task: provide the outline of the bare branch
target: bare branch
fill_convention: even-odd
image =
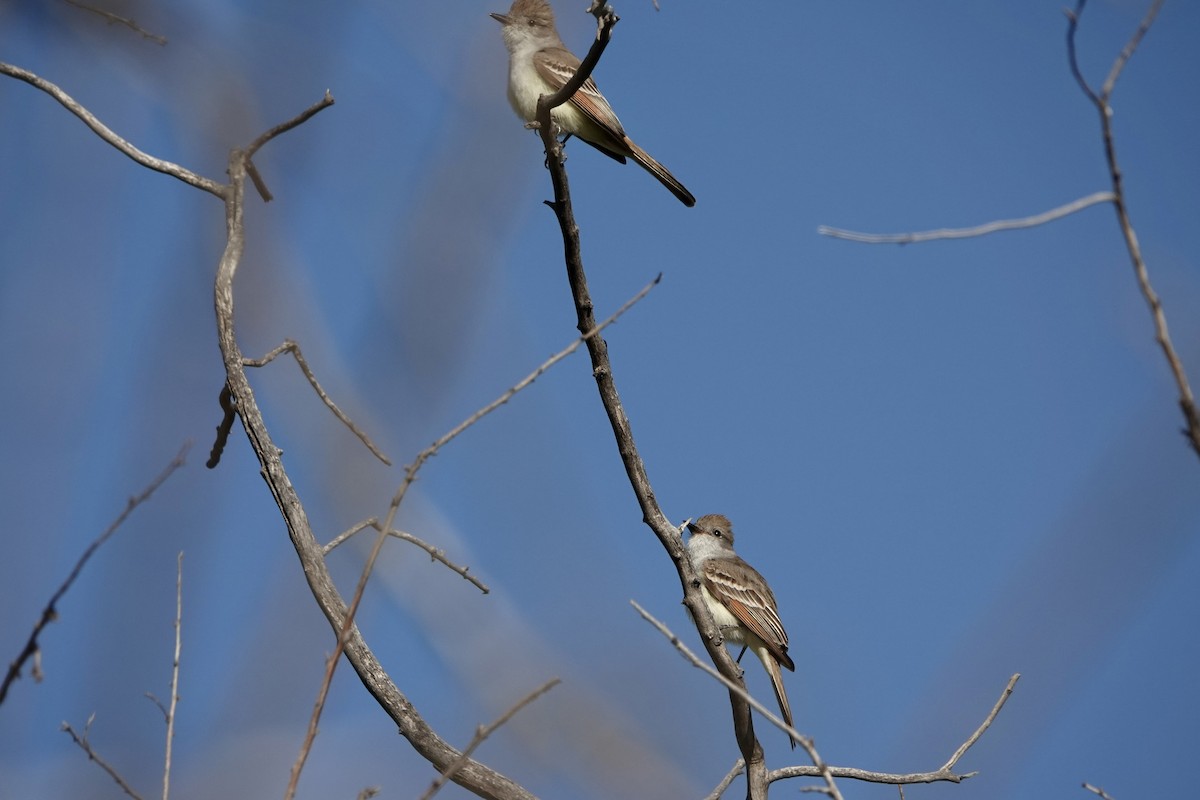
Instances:
[[[228,187],[218,182],[199,175],[177,164],[154,157],[140,150],[108,128],[89,111],[56,85],[30,72],[15,66],[0,62],[0,72],[23,81],[49,94],[90,128],[102,139],[142,166],[171,176],[225,200]]]
[[[326,660],[326,666],[324,675],[300,752],[292,768],[284,800],[293,800],[298,786],[299,778],[315,739],[319,723],[337,665],[343,652],[368,581],[378,556],[387,537],[381,529],[362,571],[344,619],[335,647]]]
[[[1155,338],[1168,364],[1179,394],[1178,402],[1186,424],[1184,432],[1193,450],[1200,456],[1200,415],[1184,368],[1171,340],[1163,306],[1151,283],[1135,230],[1130,219],[1123,187],[1123,176],[1117,160],[1112,122],[1113,114],[1110,98],[1117,79],[1157,15],[1163,0],[1154,0],[1137,29],[1115,60],[1099,95],[1091,89],[1082,75],[1076,59],[1075,38],[1080,16],[1087,0],[1079,0],[1073,12],[1068,12],[1067,44],[1070,67],[1081,88],[1097,108],[1112,190],[1114,208],[1140,290],[1151,314],[1155,330]]]
[[[445,551],[432,545],[409,533],[393,529],[387,531],[387,535],[414,544],[429,554],[432,560],[438,561],[480,589],[483,594],[490,594],[490,589],[481,581],[474,576],[469,574],[470,567],[459,565],[453,562],[446,556]],[[326,554],[365,528],[371,527],[378,531],[383,528],[375,517],[359,523],[336,537],[324,546],[323,550]]]
[[[62,730],[68,733],[77,746],[84,750],[90,760],[95,762],[99,766],[114,780],[127,795],[135,800],[142,800],[139,794],[135,792],[117,771],[97,753],[93,750],[88,739],[88,733],[95,716],[93,713],[87,721],[82,735],[77,734],[70,724],[64,721],[61,726]]]
[[[1074,10],[1066,9],[1065,12],[1068,19],[1067,39],[1068,61],[1073,76],[1081,89],[1093,103],[1101,103],[1100,99],[1091,87],[1083,75],[1078,63],[1075,39],[1079,16],[1084,8],[1086,0],[1078,0]]]
[[[412,534],[392,529],[388,531],[388,535],[401,539],[417,546],[429,554],[432,560],[440,562],[469,582],[479,588],[484,595],[490,593],[490,589],[476,577],[468,574],[469,567],[457,565],[446,557],[445,551],[430,545]]]
[[[392,462],[371,440],[332,400],[318,382],[302,353],[299,344],[291,339],[286,339],[282,344],[260,359],[245,359],[244,364],[249,367],[262,367],[269,363],[282,353],[287,352],[291,354],[314,390],[330,411],[384,464],[391,466]]]
[[[1051,222],[1097,204],[1115,201],[1113,192],[1101,191],[1039,214],[1021,218],[995,221],[968,228],[946,228],[928,231],[893,234],[880,234],[851,231],[823,225],[817,228],[818,234],[840,239],[871,244],[909,244],[937,240],[972,238],[1000,231],[1030,228]]]
[[[259,136],[246,148],[244,156],[247,162],[268,142],[282,134],[302,124],[321,111],[335,103],[330,91],[327,89],[322,99],[318,101],[302,112],[291,119],[277,125]]]
[[[163,778],[163,800],[169,800],[169,790],[173,742],[177,703],[179,699],[178,689],[181,646],[182,594],[182,569],[183,553],[181,550],[177,558],[176,613],[174,623],[175,641],[172,672],[170,706],[166,713],[167,726]]]
[[[146,691],[142,694],[153,703],[163,715],[164,723],[168,721],[168,711],[166,707],[151,691]]]
[[[978,740],[990,726],[1008,699],[1020,677],[1020,673],[1014,673],[991,711],[980,726],[976,730],[955,752],[947,762],[942,766],[941,771],[950,771],[960,759]]]
[[[416,477],[417,473],[428,459],[436,455],[439,450],[480,420],[506,403],[516,394],[527,387],[558,362],[570,355],[582,344],[596,337],[651,291],[663,279],[660,272],[655,278],[601,323],[590,328],[566,347],[553,355],[532,372],[490,403],[474,413],[419,454],[413,462],[405,468],[406,475],[392,503],[399,504]]]
[[[139,26],[134,20],[120,16],[111,12],[82,3],[77,0],[65,0],[68,4],[89,12],[96,14],[106,19],[109,25],[118,24],[126,27],[145,38],[152,41],[160,46],[165,46],[168,42],[166,37],[149,32]]]
[[[446,767],[418,800],[430,800],[446,783],[479,746],[497,729],[508,722],[515,714],[560,683],[560,678],[553,678],[531,692],[507,710],[490,725],[478,727],[471,741],[457,760]]]
[[[743,760],[739,758],[728,773],[703,800],[720,800],[720,798],[736,778],[744,772],[745,765]]]
[[[381,527],[377,518],[371,518],[357,523],[347,530],[339,534],[332,540],[322,548],[322,554],[326,555],[334,549],[365,528],[372,527],[379,531]]]
[[[1154,0],[1142,20],[1138,28],[1115,60],[1102,87],[1101,96],[1106,100],[1111,96],[1116,82],[1127,63],[1134,53],[1155,19],[1163,4],[1164,0]],[[1085,0],[1081,0],[1076,13],[1082,10],[1082,6]]]
[[[57,604],[70,588],[94,553],[116,532],[135,509],[150,498],[157,489],[179,468],[184,465],[186,455],[192,444],[188,441],[184,443],[172,461],[136,496],[129,498],[125,508],[103,533],[98,536],[85,550],[64,582],[51,597],[37,621],[23,650],[10,665],[4,680],[0,685],[0,705],[4,701],[10,686],[20,674],[23,664],[31,657],[35,657],[39,652],[38,638],[43,629],[51,622],[57,619]]]
[[[328,88],[323,98],[292,119],[278,125],[262,134],[251,143],[244,152],[244,169],[264,202],[271,202],[273,197],[260,173],[252,160],[255,153],[270,140],[302,124],[325,108],[333,105],[335,101]]]

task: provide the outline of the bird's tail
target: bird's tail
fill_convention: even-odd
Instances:
[[[779,662],[768,652],[764,652],[760,657],[772,683],[774,691],[783,719],[790,726],[794,728],[794,724],[790,707],[783,681]],[[796,748],[797,742],[789,733],[789,738],[792,749]]]
[[[657,179],[683,203],[690,208],[695,205],[695,198],[663,165],[658,162],[626,136],[623,143],[629,148],[629,154],[632,158]]]

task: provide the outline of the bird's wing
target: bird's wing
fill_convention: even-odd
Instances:
[[[619,143],[625,139],[625,133],[620,121],[606,99],[600,92],[590,76],[582,85],[569,102],[601,129],[607,135],[612,137]],[[536,53],[533,60],[539,75],[556,91],[562,88],[574,74],[580,63],[574,55],[562,48],[545,48]]]
[[[712,559],[704,564],[703,575],[705,586],[711,595],[724,605],[745,627],[760,638],[780,663],[790,670],[794,670],[794,664],[787,653],[788,637],[778,614],[775,599],[769,587],[759,573],[740,559]]]

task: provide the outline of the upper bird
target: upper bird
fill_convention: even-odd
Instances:
[[[508,97],[516,113],[527,122],[535,121],[539,96],[555,94],[574,74],[582,62],[566,48],[556,29],[553,11],[547,0],[514,0],[508,14],[491,13],[502,26],[503,39],[510,55]],[[667,169],[634,143],[626,134],[620,121],[590,76],[571,99],[552,110],[552,119],[565,133],[578,137],[621,163],[630,157],[655,177],[688,207],[694,206],[695,198]]]

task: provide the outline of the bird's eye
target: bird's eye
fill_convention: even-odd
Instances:
[[[724,536],[724,532],[718,528],[713,529],[713,535],[718,538],[722,538]]]

